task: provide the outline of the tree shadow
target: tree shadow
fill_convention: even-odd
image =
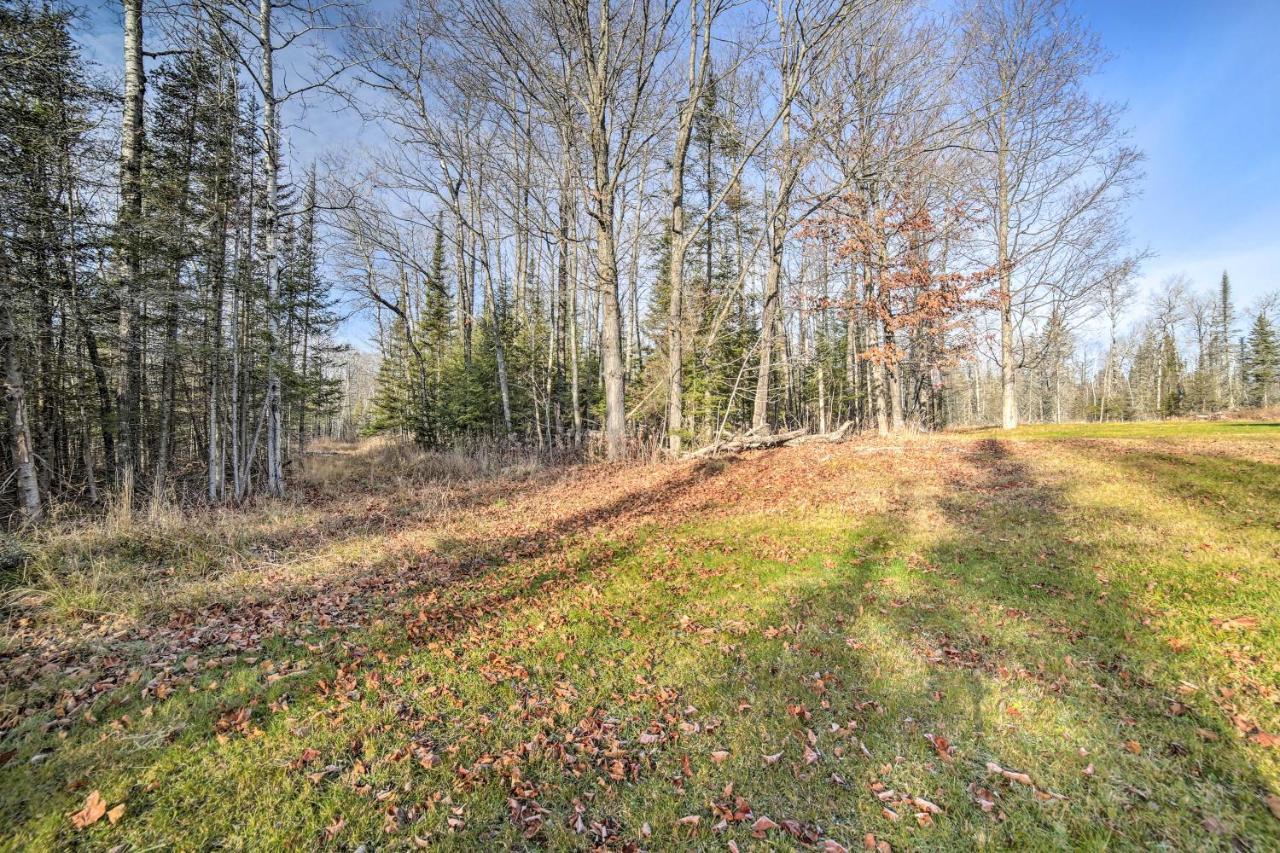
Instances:
[[[405,804],[442,791],[466,811],[464,828],[452,830],[446,806],[419,816],[435,845],[459,848],[563,848],[633,841],[651,849],[723,849],[724,843],[798,845],[811,826],[851,847],[870,831],[901,849],[1176,847],[1263,849],[1277,836],[1260,798],[1269,783],[1205,696],[1182,694],[1181,671],[1128,582],[1111,577],[1097,536],[1144,519],[1075,504],[1060,484],[1040,476],[1018,448],[988,439],[945,458],[938,490],[916,488],[935,473],[906,469],[888,509],[867,516],[772,515],[758,525],[740,517],[709,524],[693,516],[719,505],[718,487],[742,488],[739,459],[671,469],[507,536],[458,536],[443,543],[439,575],[406,566],[421,582],[377,589],[379,623],[329,627],[333,642],[320,654],[282,642],[275,654],[316,661],[320,669],[295,688],[298,705],[261,740],[234,745],[239,764],[263,766],[258,788],[239,786],[205,721],[153,764],[198,786],[218,822],[270,795],[352,823],[340,844],[381,837],[382,800],[287,768],[302,746],[298,725],[349,775],[368,762],[371,792],[409,791]],[[739,822],[717,832],[707,811],[741,795],[757,814],[799,823],[758,840]],[[944,808],[931,827],[916,825],[913,805],[878,797],[873,782],[922,797]],[[161,789],[134,790],[129,813],[145,821],[183,801]],[[413,743],[439,750],[435,763],[373,761]],[[1022,786],[986,769],[988,762],[1031,775],[1035,787]],[[296,815],[272,815],[273,822],[300,834],[310,825]],[[537,834],[526,839],[518,815],[541,815]],[[203,700],[178,692],[171,719]],[[54,796],[66,775],[49,772],[40,792]],[[176,819],[195,839],[204,821],[197,814]],[[925,734],[945,735],[955,754],[930,744]],[[651,546],[644,536],[655,529],[671,535]],[[259,707],[278,695],[265,686]],[[856,468],[840,484],[857,487]],[[702,814],[696,828],[677,821]]]
[[[1257,840],[1277,836],[1262,801],[1269,784],[1224,718],[1204,696],[1184,697],[1183,668],[1175,665],[1176,652],[1147,628],[1148,614],[1121,584],[1111,581],[1089,530],[1142,522],[1138,516],[1095,518],[1069,502],[1061,487],[1041,480],[1003,441],[985,439],[965,454],[964,467],[948,476],[946,493],[936,502],[951,529],[914,560],[886,559],[900,546],[909,550],[906,530],[867,553],[865,545],[850,552],[862,559],[850,582],[873,621],[926,661],[928,674],[918,686],[892,678],[893,704],[924,716],[940,706],[927,695],[944,685],[967,692],[969,713],[936,720],[975,762],[972,782],[995,786],[979,767],[989,761],[1031,774],[1040,787],[1078,790],[1084,760],[1074,754],[1083,745],[1106,771],[1089,779],[1090,813],[1006,795],[1002,805],[1009,818],[992,832],[1011,847],[1027,842],[1025,833],[1071,847],[1124,840],[1134,846],[1199,838],[1198,844],[1252,849]],[[1007,699],[1020,696],[1026,704],[991,708],[994,687]],[[1233,465],[1207,475],[1232,477]],[[881,519],[876,528],[887,530],[894,520]],[[1187,803],[1170,798],[1190,794]],[[980,814],[968,799],[973,818]]]

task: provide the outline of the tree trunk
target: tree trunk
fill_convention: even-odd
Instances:
[[[1002,116],[1000,138],[997,155],[997,242],[1001,339],[1002,409],[1002,428],[1011,429],[1018,427],[1018,414],[1016,394],[1012,313],[1012,266],[1009,249],[1010,212],[1007,144],[1005,140],[1004,121]]]
[[[676,149],[672,164],[669,231],[670,255],[668,274],[669,297],[668,314],[668,401],[667,414],[668,450],[674,455],[681,453],[683,420],[683,332],[684,320],[683,297],[683,272],[685,253],[683,186],[684,166],[692,121],[691,111],[688,123],[683,123],[677,134]]]
[[[15,466],[20,511],[25,521],[34,523],[40,520],[42,511],[38,481],[27,415],[23,378],[16,351],[17,341],[10,299],[0,300],[4,314],[0,318],[0,345],[4,353],[4,395],[9,423],[10,454]]]
[[[259,0],[259,36],[262,52],[260,77],[263,93],[264,168],[266,176],[265,199],[264,272],[267,288],[268,347],[266,361],[267,405],[266,478],[267,493],[276,497],[284,497],[285,487],[282,467],[281,382],[277,367],[279,328],[278,284],[279,178],[279,126],[274,81],[274,50],[272,20],[272,0]]]
[[[606,457],[612,461],[621,458],[625,451],[625,372],[622,357],[621,322],[617,285],[616,250],[612,226],[601,223],[597,229],[597,269],[602,298],[602,315],[601,352],[604,383],[606,416],[605,426]]]
[[[756,432],[769,430],[768,409],[775,327],[780,307],[780,292],[784,247],[791,194],[797,175],[797,171],[790,148],[791,140],[791,98],[783,106],[781,120],[781,150],[787,159],[779,183],[778,195],[774,203],[768,234],[769,254],[762,308],[759,365],[753,409],[752,428]],[[793,79],[786,84],[786,91],[793,92],[797,88]],[[790,69],[790,75],[799,74],[798,69]]]
[[[472,356],[472,317],[471,304],[472,294],[470,281],[467,275],[465,243],[466,232],[462,219],[458,188],[455,183],[451,191],[452,206],[457,215],[455,246],[455,259],[458,295],[455,307],[457,330],[463,345],[464,366],[470,367]]]
[[[139,242],[142,223],[142,178],[144,87],[142,0],[123,0],[124,28],[124,92],[120,162],[120,205],[117,215],[117,230],[120,243],[117,249],[118,278],[121,282],[120,329],[123,360],[118,389],[118,402],[122,479],[132,481],[139,463],[140,431],[141,338],[142,334],[141,305],[142,298],[141,263]]]
[[[581,447],[583,440],[583,423],[580,396],[579,350],[580,342],[580,331],[578,323],[578,271],[580,264],[575,254],[573,272],[570,278],[568,324],[570,367],[571,401],[575,447]]]

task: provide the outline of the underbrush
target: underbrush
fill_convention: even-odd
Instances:
[[[377,436],[355,445],[324,441],[313,443],[301,471],[302,482],[309,487],[330,490],[338,490],[355,485],[378,491],[433,485],[449,484],[496,477],[521,478],[544,467],[544,460],[536,450],[506,443],[477,441],[461,446],[445,449],[424,449],[402,438]]]
[[[377,437],[355,444],[317,440],[301,463],[293,465],[290,495],[283,499],[251,498],[240,505],[213,506],[169,494],[135,502],[129,493],[112,496],[96,514],[74,506],[55,507],[47,524],[12,536],[13,566],[0,579],[0,607],[9,619],[71,623],[89,618],[116,617],[133,620],[163,615],[174,607],[218,600],[221,592],[234,597],[252,589],[255,576],[289,563],[350,556],[345,552],[326,554],[331,539],[363,528],[372,535],[386,522],[388,506],[398,518],[441,516],[455,506],[460,495],[484,483],[525,481],[544,468],[536,453],[496,443],[478,444],[467,449],[426,450],[399,438]]]

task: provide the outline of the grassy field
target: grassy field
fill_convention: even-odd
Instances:
[[[1041,427],[787,449],[701,463],[560,470],[508,468],[373,444],[313,458],[298,498],[197,520],[174,513],[59,527],[25,544],[32,556],[22,577],[10,578],[0,659],[0,846],[4,849],[504,849],[508,848],[711,849],[1280,849],[1280,425],[1200,424]]]

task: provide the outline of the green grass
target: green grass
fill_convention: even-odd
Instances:
[[[1159,421],[1090,423],[1034,424],[1021,426],[1014,430],[1005,431],[995,427],[961,430],[956,431],[954,435],[976,438],[1022,439],[1120,439],[1143,440],[1166,439],[1178,440],[1197,439],[1256,439],[1270,441],[1280,440],[1280,422],[1264,421],[1213,421],[1165,420]]]
[[[62,723],[53,709],[18,717],[0,747],[18,751],[0,776],[0,825],[5,849],[174,848],[494,849],[611,846],[777,849],[799,846],[797,835],[860,849],[868,832],[896,849],[1278,849],[1280,822],[1266,802],[1280,792],[1280,752],[1263,736],[1280,732],[1280,451],[1269,441],[1240,443],[1231,428],[1277,436],[1272,429],[1195,423],[1182,434],[1161,426],[1022,428],[1016,437],[1081,439],[1026,443],[962,436],[911,442],[894,451],[809,447],[702,466],[680,465],[637,487],[624,470],[589,481],[600,497],[577,495],[571,485],[539,485],[476,518],[474,538],[422,531],[466,571],[359,600],[327,599],[316,610],[368,607],[366,625],[342,631],[292,619],[258,651],[233,654],[215,644],[199,652],[195,673],[180,658],[144,669],[134,684],[109,688]],[[93,665],[82,672],[51,674],[37,685],[5,684],[4,703],[32,706],[93,683]],[[593,512],[589,525],[526,517],[541,539],[485,526],[572,498]],[[77,832],[67,818],[95,788],[126,815]],[[139,694],[168,665],[175,691],[164,699]],[[942,809],[922,825],[908,794]],[[990,762],[1030,777],[1031,787],[987,769]],[[761,815],[791,827],[751,834]],[[237,727],[228,714],[251,708]]]

